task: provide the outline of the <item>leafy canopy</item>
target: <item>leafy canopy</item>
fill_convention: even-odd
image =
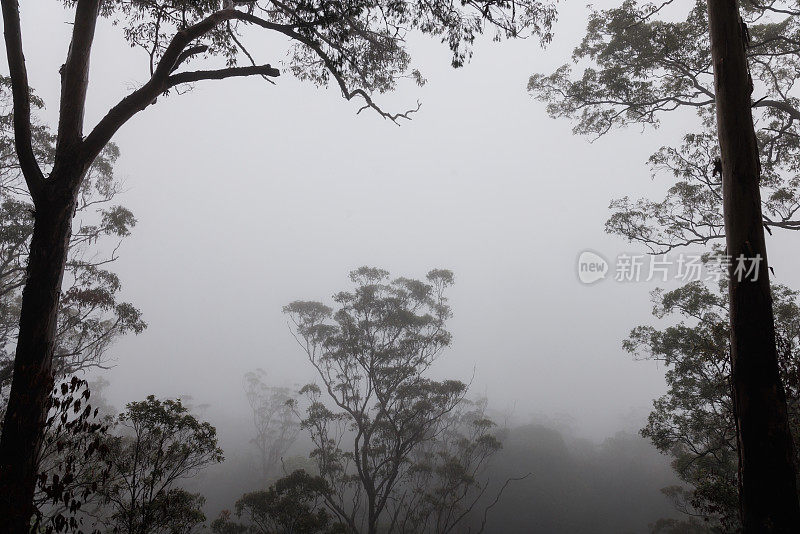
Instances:
[[[705,1],[649,3],[626,0],[616,8],[591,11],[585,37],[573,53],[573,63],[584,68],[578,75],[572,65],[565,65],[550,74],[533,74],[527,87],[532,95],[546,103],[550,116],[571,118],[575,133],[598,138],[613,129],[635,124],[658,126],[664,114],[678,109],[697,112],[699,123],[677,146],[665,146],[649,159],[654,173],[670,173],[676,181],[662,200],[621,198],[612,202],[613,215],[606,224],[607,231],[643,244],[656,254],[679,246],[709,243],[724,237],[721,200],[721,176],[714,171],[718,153],[713,109],[714,89]],[[753,86],[753,107],[762,168],[761,184],[765,227],[769,228],[800,229],[798,186],[800,182],[800,101],[795,83],[800,65],[800,10],[794,1],[778,0],[770,2],[741,1],[739,5],[751,39],[747,51]]]
[[[396,119],[401,115],[384,113],[372,101],[371,94],[394,90],[399,79],[410,77],[421,83],[425,80],[412,63],[406,40],[410,33],[417,32],[437,38],[452,51],[452,66],[461,66],[471,57],[473,44],[478,36],[488,32],[496,39],[536,35],[544,43],[549,42],[556,13],[553,3],[536,0],[479,0],[457,1],[350,0],[344,1],[318,0],[103,0],[100,13],[123,29],[124,36],[130,45],[146,50],[151,75],[168,74],[170,78],[164,89],[187,82],[241,75],[277,76],[279,71],[262,68],[265,61],[282,61],[294,76],[323,86],[333,81],[348,100],[358,96],[385,117]],[[265,51],[252,49],[248,43],[254,28],[274,32],[285,38],[285,57],[265,57]],[[216,60],[228,69],[196,71],[172,74],[181,66],[200,57]],[[231,71],[243,61],[254,69]],[[64,5],[75,6],[77,0],[66,0]]]
[[[689,515],[698,515],[723,532],[736,532],[739,527],[738,509],[736,428],[730,382],[729,335],[727,283],[724,279],[718,287],[710,287],[700,282],[693,282],[673,291],[653,293],[654,315],[660,319],[670,319],[672,325],[664,327],[640,326],[633,329],[623,347],[637,358],[661,362],[666,370],[667,393],[655,400],[642,435],[650,439],[659,450],[673,458],[673,467],[678,475],[689,487],[669,487],[664,491],[674,499],[679,509]],[[791,430],[796,442],[800,439],[800,309],[797,292],[775,284],[772,289],[780,372],[787,398]]]
[[[206,467],[223,460],[223,451],[219,448],[215,428],[207,422],[200,421],[178,400],[160,400],[151,395],[143,401],[129,403],[117,419],[117,433],[107,441],[109,473],[100,488],[106,507],[102,520],[109,528],[129,534],[187,532],[206,519],[201,509],[204,502],[203,496],[189,493],[176,485],[180,480],[193,476]]]
[[[295,301],[284,308],[294,326],[295,335],[322,383],[306,385],[301,391],[306,400],[301,426],[310,433],[314,446],[312,457],[329,489],[324,495],[326,506],[352,531],[375,533],[381,524],[401,532],[445,532],[454,528],[475,505],[474,492],[481,493],[482,484],[475,479],[486,459],[500,447],[492,432],[493,425],[485,416],[469,416],[464,408],[467,385],[457,380],[435,380],[428,377],[429,370],[452,340],[445,326],[452,313],[444,292],[453,284],[453,274],[446,270],[431,270],[424,281],[406,278],[391,279],[386,270],[364,267],[350,273],[354,289],[333,295],[338,310],[316,301]]]

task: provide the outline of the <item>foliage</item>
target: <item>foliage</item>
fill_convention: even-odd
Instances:
[[[357,96],[367,101],[365,107],[375,107],[370,95],[394,90],[399,79],[410,77],[422,84],[424,80],[418,70],[411,67],[411,57],[405,46],[408,33],[418,32],[436,37],[451,49],[453,66],[461,66],[471,57],[473,44],[477,37],[487,31],[496,39],[535,34],[545,43],[551,39],[550,28],[555,18],[555,10],[552,4],[535,0],[473,0],[462,2],[439,0],[432,2],[387,2],[380,0],[350,0],[346,2],[333,2],[326,0],[294,0],[283,2],[253,0],[233,2],[210,0],[196,1],[133,1],[107,0],[103,6],[103,15],[110,18],[124,30],[125,39],[132,45],[145,50],[149,58],[151,75],[155,72],[159,61],[167,51],[173,35],[180,29],[199,24],[223,10],[228,13],[206,32],[194,39],[188,50],[194,51],[189,57],[201,55],[223,60],[228,68],[235,67],[242,57],[255,66],[254,55],[245,46],[247,28],[259,28],[280,34],[287,42],[285,63],[295,77],[323,86],[334,80],[348,100]],[[236,13],[229,11],[241,6],[245,8]]]
[[[487,400],[472,402],[465,399],[451,412],[442,418],[433,438],[419,445],[411,454],[409,474],[391,505],[391,531],[410,534],[421,532],[447,533],[461,526],[484,495],[490,483],[479,478],[491,457],[503,447],[498,436],[494,433],[496,425],[486,414]],[[487,525],[485,513],[483,519],[479,532]],[[496,500],[501,496],[505,486],[497,493]]]
[[[581,76],[574,76],[572,66],[565,65],[548,75],[534,74],[527,85],[532,95],[547,103],[547,111],[554,117],[569,117],[575,121],[574,133],[599,137],[614,128],[635,124],[658,126],[663,113],[679,109],[694,110],[701,120],[698,128],[685,135],[679,147],[663,147],[649,159],[654,173],[669,172],[676,179],[663,200],[621,198],[610,203],[614,212],[606,225],[607,231],[646,245],[652,252],[663,252],[684,244],[706,244],[725,236],[722,222],[721,177],[714,169],[718,152],[713,112],[714,90],[705,0],[686,3],[666,2],[655,4],[626,0],[617,8],[591,11],[585,37],[573,53],[574,62],[588,65]],[[800,58],[796,44],[800,38],[800,14],[794,1],[779,0],[765,3],[749,1],[739,2],[751,41],[747,50],[754,89],[753,102],[762,169],[761,179],[764,219],[767,228],[800,229],[798,185],[800,165],[800,101],[794,86]]]
[[[693,282],[670,292],[654,291],[654,315],[661,319],[675,317],[680,321],[661,330],[651,326],[635,327],[623,347],[638,358],[661,362],[666,368],[667,393],[654,401],[654,406],[642,435],[650,439],[659,450],[672,456],[675,471],[691,488],[667,487],[664,492],[674,500],[680,511],[703,518],[719,531],[735,532],[738,527],[737,455],[736,430],[730,386],[728,299],[724,280],[718,288],[709,288],[701,282]],[[776,284],[773,289],[779,363],[790,415],[790,427],[796,442],[800,443],[800,311],[797,301],[798,292]]]
[[[132,212],[121,206],[111,204],[122,189],[112,172],[120,150],[111,143],[103,151],[89,170],[81,188],[75,215],[79,222],[71,238],[64,288],[61,295],[54,362],[56,377],[65,377],[89,368],[106,366],[108,348],[117,337],[130,332],[139,333],[146,327],[139,310],[129,303],[118,301],[121,285],[118,276],[105,268],[116,259],[119,246],[136,222]],[[0,203],[0,392],[10,383],[23,287],[29,252],[28,248],[34,225],[33,206],[27,193],[13,146],[10,78],[0,76]],[[34,130],[34,148],[43,161],[52,162],[55,139],[46,127],[39,125]],[[102,252],[110,239],[112,250],[107,256]],[[33,101],[39,108],[44,104],[35,97]]]
[[[435,516],[436,512],[423,513],[424,506],[457,507],[450,499],[473,486],[472,464],[458,463],[465,456],[473,459],[498,448],[488,432],[489,422],[474,424],[469,437],[452,434],[460,422],[455,415],[466,394],[467,384],[454,380],[435,381],[425,376],[452,338],[444,326],[452,314],[444,292],[454,282],[451,271],[433,270],[427,274],[427,282],[405,278],[389,279],[389,273],[381,269],[362,267],[349,275],[356,289],[338,293],[333,298],[339,308],[336,312],[320,302],[297,301],[283,308],[294,324],[296,336],[323,385],[309,384],[300,391],[308,400],[301,426],[309,432],[315,447],[312,453],[322,477],[330,487],[324,502],[351,531],[374,533],[383,522],[391,530],[401,530],[403,521],[422,532],[435,526],[426,520]],[[422,483],[431,484],[420,492]]]
[[[262,369],[245,374],[245,392],[252,411],[255,436],[252,441],[260,451],[262,477],[265,482],[275,472],[278,462],[295,442],[299,431],[299,423],[292,407],[293,392],[287,388],[272,386],[268,386],[265,381],[266,374]]]
[[[34,529],[47,533],[58,532],[82,532],[85,527],[85,518],[80,512],[96,501],[98,496],[98,481],[108,474],[103,462],[107,453],[105,442],[108,425],[98,418],[98,408],[93,409],[89,402],[91,393],[86,381],[73,377],[54,389],[51,396],[50,411],[46,422],[45,439],[37,460],[38,467],[37,491],[35,495],[35,506]]]
[[[212,531],[218,534],[231,534],[249,532],[257,534],[333,534],[346,531],[343,526],[332,522],[331,516],[324,507],[323,496],[329,491],[327,483],[321,477],[309,475],[304,470],[298,470],[276,481],[269,489],[245,494],[236,503],[236,517],[245,517],[246,524],[235,523],[230,518],[230,512],[224,512],[212,524]]]
[[[251,529],[246,525],[233,521],[230,510],[223,510],[215,520],[211,524],[211,531],[215,534],[247,534]]]
[[[218,447],[215,428],[207,422],[198,421],[179,400],[160,400],[151,395],[143,401],[129,403],[124,413],[117,418],[118,435],[112,436],[107,442],[109,453],[107,463],[110,473],[100,489],[107,509],[99,520],[116,532],[128,534],[148,534],[188,532],[206,519],[201,509],[204,499],[201,495],[190,493],[176,486],[180,480],[193,476],[208,466],[223,461],[223,451]]]

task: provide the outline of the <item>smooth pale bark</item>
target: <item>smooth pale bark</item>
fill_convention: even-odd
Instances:
[[[741,517],[745,533],[800,533],[800,509],[797,492],[792,437],[789,429],[785,393],[780,380],[775,339],[775,331],[759,188],[760,168],[752,115],[751,86],[746,57],[744,32],[736,0],[707,0],[715,84],[717,121],[722,164],[724,220],[728,254],[733,260],[729,285],[730,305],[732,383],[738,438]],[[757,279],[734,277],[733,269],[740,255],[749,258],[762,257]]]

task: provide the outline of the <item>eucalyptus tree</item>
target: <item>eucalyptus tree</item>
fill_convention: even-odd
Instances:
[[[486,493],[492,483],[486,472],[489,462],[502,447],[502,432],[487,414],[487,400],[469,401],[465,399],[439,422],[431,437],[412,450],[407,476],[398,487],[389,512],[391,518],[388,531],[400,534],[428,533],[443,534],[467,530],[481,533],[487,528],[488,511],[498,503],[509,484],[528,477],[513,477],[506,480],[491,498]]]
[[[655,401],[646,426],[641,432],[660,450],[673,458],[673,467],[680,478],[690,488],[676,487],[665,488],[665,492],[673,498],[679,510],[686,514],[685,524],[691,524],[693,516],[699,518],[711,531],[730,533],[741,531],[741,523],[738,512],[737,468],[738,464],[735,411],[730,385],[730,326],[727,319],[728,299],[725,282],[713,284],[696,281],[671,291],[653,291],[654,316],[670,325],[658,327],[650,325],[634,327],[623,347],[638,359],[657,361],[665,367],[667,392]],[[787,396],[791,432],[796,441],[800,438],[800,309],[797,291],[775,284],[773,290],[780,373]]]
[[[629,0],[616,8],[591,12],[585,37],[573,53],[574,62],[590,62],[592,66],[576,76],[571,65],[564,65],[549,75],[533,74],[527,86],[532,95],[546,102],[551,116],[575,119],[573,133],[598,138],[614,129],[642,123],[658,128],[665,113],[682,109],[696,112],[699,121],[677,146],[665,146],[649,159],[654,172],[673,175],[675,182],[662,200],[620,198],[612,202],[613,215],[605,225],[608,231],[649,247],[656,254],[681,246],[711,243],[725,238],[722,215],[722,178],[715,160],[720,156],[714,117],[714,86],[705,2],[697,1],[687,5],[666,2],[676,9],[666,20],[658,19],[654,5]],[[795,44],[800,38],[800,10],[791,8],[792,2],[745,2],[740,3],[751,40],[747,51],[756,97],[752,104],[755,115],[761,166],[761,182],[765,228],[794,230],[800,227],[800,197],[798,192],[800,164],[800,105],[794,85],[800,62]],[[777,20],[769,13],[786,13]]]
[[[144,400],[127,404],[125,411],[116,418],[114,433],[103,442],[107,451],[104,457],[105,475],[97,481],[103,505],[97,516],[98,523],[111,531],[129,534],[170,534],[178,532],[190,532],[206,519],[202,509],[205,499],[200,494],[192,494],[179,486],[181,481],[194,476],[207,467],[223,461],[223,451],[218,445],[216,430],[210,423],[198,420],[179,400],[162,400],[150,395]]]
[[[244,385],[245,393],[251,408],[253,425],[255,435],[251,441],[259,450],[261,469],[262,481],[267,481],[276,471],[277,464],[295,442],[299,431],[299,422],[292,407],[292,401],[296,396],[289,388],[267,385],[265,370],[259,369],[247,373],[244,378]]]
[[[211,523],[211,530],[216,534],[342,534],[347,532],[343,525],[333,522],[331,515],[324,506],[323,497],[328,490],[325,480],[318,476],[310,475],[301,469],[293,472],[277,480],[269,488],[244,494],[235,504],[235,514],[242,522],[234,521],[230,510],[225,510]]]
[[[497,38],[536,34],[546,43],[556,11],[550,2],[535,0],[404,1],[360,0],[337,2],[326,0],[155,0],[64,0],[64,5],[74,11],[71,41],[60,73],[61,98],[52,166],[44,166],[34,149],[31,105],[18,0],[1,0],[5,42],[12,85],[15,152],[36,212],[22,300],[12,386],[0,446],[0,530],[21,533],[27,528],[35,479],[34,455],[41,442],[47,399],[53,380],[52,364],[59,298],[76,203],[86,172],[127,120],[188,83],[250,76],[277,78],[279,69],[259,58],[277,51],[254,51],[245,49],[248,36],[255,32],[271,33],[282,40],[287,69],[294,77],[320,85],[334,84],[347,100],[355,100],[393,122],[408,117],[410,112],[393,113],[381,109],[372,96],[395,89],[400,78],[424,79],[412,65],[405,37],[414,32],[429,35],[446,44],[452,53],[452,66],[460,66],[469,59],[475,39],[486,30]],[[88,133],[84,133],[84,116],[90,72],[89,61],[99,17],[110,18],[122,32],[122,39],[144,50],[146,81],[115,104]],[[190,63],[202,63],[201,68],[189,68]]]
[[[127,208],[114,204],[122,188],[114,173],[114,166],[119,154],[119,148],[111,142],[98,156],[88,171],[82,183],[75,214],[80,223],[70,238],[64,285],[60,298],[54,349],[53,372],[56,378],[67,377],[88,369],[105,367],[108,363],[108,348],[118,337],[130,332],[139,333],[146,327],[139,311],[132,304],[118,300],[121,287],[119,277],[108,268],[117,258],[117,252],[137,221]],[[11,79],[0,76],[0,106],[5,112],[0,114],[0,406],[3,413],[11,380],[23,287],[25,283],[30,241],[34,225],[34,210],[26,191],[24,181],[14,149],[11,107]],[[36,123],[33,147],[42,161],[51,162],[55,148],[53,135],[46,126]],[[43,102],[33,94],[31,103],[37,108],[43,107]]]
[[[797,228],[797,123],[800,107],[794,86],[798,65],[798,10],[796,2],[778,0],[767,2],[696,1],[687,6],[670,1],[652,5],[628,0],[617,8],[592,12],[585,37],[572,56],[591,65],[575,78],[567,64],[549,75],[536,74],[529,80],[529,91],[547,103],[550,114],[576,119],[575,133],[601,136],[614,128],[636,123],[657,125],[664,113],[680,109],[697,110],[702,130],[686,136],[682,147],[661,149],[652,162],[672,169],[679,181],[661,202],[621,200],[611,204],[617,210],[606,227],[659,251],[725,237],[728,256],[744,259],[749,267],[759,261],[762,271],[756,279],[729,277],[732,375],[737,417],[741,509],[745,531],[795,531],[800,525],[800,517],[785,395],[780,382],[764,231],[764,227]],[[760,130],[755,134],[754,111]]]
[[[302,387],[307,400],[301,426],[310,433],[314,448],[311,454],[326,485],[325,503],[349,532],[449,532],[461,526],[476,503],[473,490],[485,489],[476,478],[485,462],[500,446],[489,419],[480,411],[466,411],[467,384],[456,380],[435,380],[428,377],[429,370],[452,340],[445,324],[452,314],[445,293],[454,280],[451,271],[432,270],[425,281],[402,278],[390,280],[387,270],[363,267],[349,275],[356,288],[334,295],[337,311],[317,301],[295,301],[284,308],[294,326],[294,333],[322,383]]]

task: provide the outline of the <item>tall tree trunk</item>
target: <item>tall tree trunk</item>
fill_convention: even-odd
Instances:
[[[736,0],[708,0],[708,9],[712,56],[715,78],[717,125],[721,153],[724,220],[728,254],[732,260],[729,285],[730,305],[732,382],[738,435],[739,473],[741,517],[745,533],[800,533],[800,512],[796,483],[792,437],[789,429],[785,393],[780,380],[775,340],[775,331],[759,190],[760,170],[758,150],[751,110],[752,85],[747,67],[745,31]],[[757,278],[734,276],[733,270],[740,255],[749,258],[762,257]]]
[[[10,396],[0,440],[0,532],[7,534],[27,534],[32,513],[32,501],[36,484],[38,452],[41,446],[48,401],[53,385],[52,365],[60,292],[71,231],[74,197],[67,193],[44,198],[37,207],[27,269],[27,279],[23,294],[19,331]]]

